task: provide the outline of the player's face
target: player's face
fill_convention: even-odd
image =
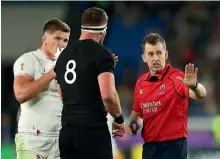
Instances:
[[[105,37],[107,32],[106,31],[102,33],[100,40],[100,44],[103,44]]]
[[[43,42],[48,53],[49,53],[54,56],[58,49],[62,50],[66,48],[68,44],[69,38],[70,33],[68,33],[60,31],[57,31],[53,33],[45,33],[44,37],[43,38]]]
[[[148,64],[150,71],[154,74],[158,74],[162,71],[165,66],[166,62],[166,60],[168,57],[168,53],[165,49],[163,45],[159,42],[154,45],[152,45],[148,43],[145,44],[145,48],[144,53],[142,56],[143,61]]]

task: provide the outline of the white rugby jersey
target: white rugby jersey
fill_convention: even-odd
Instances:
[[[42,133],[48,134],[48,135],[52,134],[57,135],[61,127],[61,113],[63,105],[60,99],[58,91],[56,85],[57,84],[56,80],[52,80],[50,84],[46,88],[45,90],[25,103],[21,104],[21,112],[18,124],[18,132],[37,132],[38,129]],[[34,80],[39,78],[46,73],[52,68],[56,61],[51,61],[39,48],[38,50],[26,53],[19,57],[16,61],[14,65],[14,76],[24,75],[28,75],[32,76]]]
[[[119,152],[119,150],[116,142],[112,135],[112,123],[114,122],[114,118],[108,113],[107,118],[107,122],[109,130],[111,135],[112,147],[113,156],[116,156]]]

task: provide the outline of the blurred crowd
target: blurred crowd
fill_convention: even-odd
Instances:
[[[151,1],[147,2],[115,2],[104,1],[102,2],[65,2],[69,3],[66,15],[66,21],[70,26],[75,34],[71,33],[71,39],[77,39],[80,32],[80,20],[72,20],[74,15],[79,17],[83,10],[91,6],[97,6],[106,10],[109,16],[108,30],[105,44],[120,58],[115,71],[117,88],[120,98],[123,111],[128,119],[132,109],[134,84],[140,75],[148,70],[147,65],[142,62],[141,57],[141,43],[146,33],[153,32],[157,32],[161,34],[166,41],[169,58],[168,62],[173,66],[179,68],[184,71],[184,68],[187,63],[194,63],[199,68],[198,81],[204,84],[207,90],[207,97],[201,100],[189,102],[189,116],[192,117],[198,116],[207,117],[213,116],[220,112],[220,102],[219,98],[220,90],[220,76],[219,72],[220,66],[220,3],[216,2],[155,2]],[[2,67],[2,110],[1,119],[2,123],[1,127],[2,131],[2,143],[9,143],[14,142],[14,135],[16,132],[16,122],[19,105],[15,99],[13,92],[13,62]]]
[[[169,58],[168,62],[173,66],[178,68],[184,71],[185,65],[189,63],[194,63],[199,68],[198,81],[204,84],[208,92],[208,94],[206,98],[202,100],[189,102],[189,116],[213,116],[220,112],[220,101],[217,99],[220,92],[220,75],[218,69],[220,66],[220,4],[216,2],[134,2],[118,2],[113,4],[109,8],[105,6],[109,12],[114,12],[111,16],[106,44],[113,52],[119,56],[119,62],[116,69],[116,78],[118,90],[123,108],[127,115],[129,115],[132,107],[133,89],[138,76],[148,70],[147,66],[141,61],[141,41],[146,33],[153,32],[157,32],[161,34],[166,41],[169,54]]]

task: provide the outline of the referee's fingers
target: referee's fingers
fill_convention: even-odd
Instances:
[[[132,135],[136,135],[138,129],[136,124],[130,124],[129,127],[130,131],[131,129]]]
[[[195,70],[195,74],[197,77],[198,69],[199,68],[196,68]]]

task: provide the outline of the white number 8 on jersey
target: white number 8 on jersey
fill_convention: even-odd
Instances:
[[[73,60],[69,60],[67,64],[66,65],[66,71],[64,75],[64,80],[65,78],[66,83],[71,84],[73,84],[75,82],[76,78],[76,74],[75,70],[76,66],[76,62]],[[70,81],[67,77],[67,76],[70,72],[71,73],[73,77]],[[71,69],[70,67],[70,63],[71,64],[73,65]]]

